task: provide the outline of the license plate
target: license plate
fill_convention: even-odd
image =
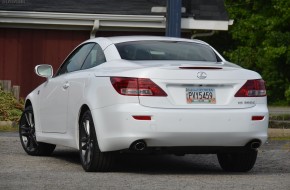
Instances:
[[[186,100],[188,104],[216,104],[216,98],[215,89],[213,88],[204,88],[200,87],[198,88],[186,88]]]

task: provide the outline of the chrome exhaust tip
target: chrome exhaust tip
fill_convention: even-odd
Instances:
[[[257,141],[253,142],[250,144],[251,149],[256,149],[260,147],[261,145],[261,143],[259,142],[255,142]]]
[[[249,142],[249,144],[248,142],[246,146],[251,149],[258,149],[261,145],[261,141],[259,140],[253,140]]]
[[[131,148],[132,149],[136,151],[141,151],[145,150],[147,146],[145,142],[146,141],[141,140],[137,140],[139,141],[134,141],[136,142],[132,143]]]

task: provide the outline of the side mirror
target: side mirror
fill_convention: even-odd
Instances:
[[[35,72],[38,76],[42,77],[49,78],[53,76],[53,69],[51,65],[44,64],[42,65],[37,65],[35,68]]]

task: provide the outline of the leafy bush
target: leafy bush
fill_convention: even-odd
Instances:
[[[285,91],[285,95],[287,103],[290,105],[290,85],[289,88]]]
[[[23,108],[24,106],[24,102],[23,100],[17,101],[11,93],[4,92],[0,87],[0,121],[14,121],[18,122],[22,113]]]
[[[266,82],[268,101],[270,105],[281,105],[286,106],[287,104],[285,94],[288,98],[288,106],[290,99],[289,91],[290,79],[290,33],[289,29],[290,17],[290,13],[289,9],[290,5],[290,0],[225,0],[225,5],[229,15],[229,18],[234,20],[234,24],[229,27],[229,31],[225,32],[216,32],[216,34],[206,39],[202,38],[204,40],[210,43],[221,52],[222,52],[226,59],[234,63],[238,64],[247,69],[254,70],[261,74],[261,75]]]

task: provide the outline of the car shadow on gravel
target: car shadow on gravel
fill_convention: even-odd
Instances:
[[[56,149],[51,156],[51,157],[66,161],[67,162],[69,162],[75,164],[80,164],[80,159],[79,154],[77,150],[68,148],[64,148],[60,149],[56,148]]]
[[[242,175],[264,173],[274,173],[281,174],[290,172],[288,168],[289,164],[287,161],[289,158],[289,141],[271,141],[266,144],[260,149],[256,164],[250,172],[242,173],[234,173],[224,172],[220,167],[216,155],[207,155],[197,154],[181,156],[169,155],[149,155],[119,154],[117,155],[115,165],[110,172],[125,173],[159,174],[206,174],[233,175]],[[52,157],[62,160],[66,162],[81,165],[78,151],[74,149],[64,147],[60,147],[55,150]],[[280,164],[281,160],[284,160],[284,164]],[[280,154],[279,158],[275,155]]]
[[[196,174],[223,173],[217,162],[217,159],[212,158],[214,155],[188,155],[184,156],[164,155],[121,155],[117,158],[113,173],[114,172],[127,172],[132,173],[155,174]],[[205,156],[209,158],[208,160]],[[216,161],[216,163],[213,162]]]
[[[224,174],[224,173],[219,166],[215,155],[188,155],[184,156],[164,155],[133,155],[122,154],[116,155],[115,164],[111,171],[113,173],[131,173],[154,174],[211,174],[215,173],[220,174]],[[53,158],[59,159],[69,163],[81,165],[78,151],[73,149],[56,149],[52,155]]]

